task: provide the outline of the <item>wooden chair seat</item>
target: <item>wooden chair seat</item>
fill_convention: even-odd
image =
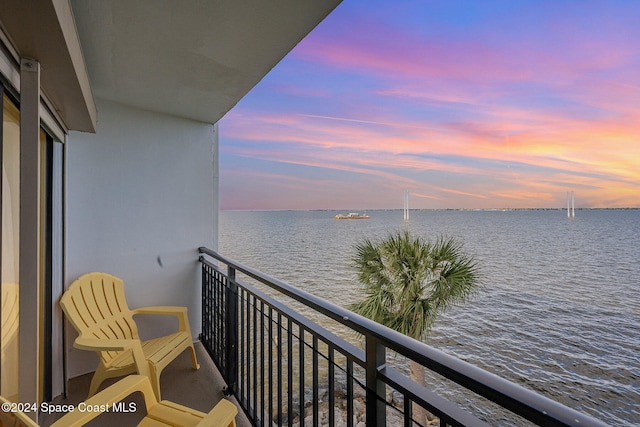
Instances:
[[[177,350],[179,355],[186,347],[191,340],[191,334],[184,332],[178,332],[167,336],[157,338],[142,342],[142,349],[146,359],[150,363],[159,366],[166,362],[165,365],[177,356],[172,354]],[[123,368],[134,365],[134,360],[131,352],[120,352],[109,362],[109,366],[116,368]]]
[[[199,369],[189,325],[186,307],[157,306],[130,310],[126,302],[122,280],[106,273],[90,273],[82,276],[69,286],[60,300],[60,304],[65,314],[79,334],[74,343],[75,348],[99,352],[100,362],[91,381],[88,397],[96,393],[100,385],[105,379],[134,373],[145,375],[149,377],[156,396],[160,399],[160,375],[163,369],[183,351],[189,348],[194,369]],[[165,336],[145,341],[140,340],[136,324],[132,317],[137,314],[153,314],[172,315],[178,318],[178,332]]]

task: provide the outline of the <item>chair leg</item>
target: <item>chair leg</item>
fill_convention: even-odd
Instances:
[[[94,395],[97,391],[101,384],[106,378],[104,375],[105,374],[105,370],[101,362],[97,368],[92,378],[87,398],[89,398]]]
[[[192,363],[194,370],[198,370],[200,366],[197,361],[195,349],[193,344],[191,344],[191,345],[189,348],[191,356],[192,362]]]
[[[149,379],[153,389],[155,395],[158,402],[162,401],[161,400],[160,381],[160,372],[157,371],[156,367],[151,365],[151,362],[150,365],[149,374],[150,378]]]

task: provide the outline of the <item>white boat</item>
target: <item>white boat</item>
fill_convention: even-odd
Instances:
[[[341,214],[335,215],[334,219],[338,220],[343,219],[368,219],[371,217],[366,214],[366,211],[364,214],[354,213],[353,212],[345,215]]]

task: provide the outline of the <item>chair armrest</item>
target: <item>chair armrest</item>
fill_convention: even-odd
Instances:
[[[187,313],[187,307],[179,306],[152,306],[148,307],[144,307],[132,310],[133,314],[159,314],[176,315],[178,316]]]
[[[140,340],[134,339],[102,339],[78,337],[74,342],[74,347],[84,350],[95,351],[121,351],[130,350],[132,354],[137,371],[139,374],[149,376],[149,366],[143,351]]]
[[[84,402],[84,407],[95,408],[105,408],[105,412],[111,409],[113,404],[119,402],[131,394],[139,391],[143,394],[147,411],[158,403],[157,402],[150,383],[148,377],[140,375],[129,375],[96,394]],[[82,426],[101,414],[103,412],[97,411],[82,411],[77,408],[73,411],[68,413],[50,426],[53,427],[78,427]],[[143,410],[141,407],[137,409]]]
[[[231,402],[229,400],[223,399],[197,424],[197,427],[228,427],[234,419],[238,411],[236,406]]]
[[[138,343],[139,345],[140,341],[135,339],[106,339],[88,338],[78,337],[74,342],[74,347],[84,350],[95,351],[121,351],[130,349]]]
[[[177,306],[151,306],[149,307],[144,307],[132,310],[131,310],[133,315],[140,314],[150,314],[169,315],[173,315],[177,317],[179,321],[179,331],[187,331],[191,335],[187,313],[187,307]]]

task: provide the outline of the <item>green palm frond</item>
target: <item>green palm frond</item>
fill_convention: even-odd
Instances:
[[[475,292],[479,285],[479,275],[477,266],[471,257],[465,254],[461,243],[453,239],[438,238],[434,243],[416,237],[412,237],[408,231],[394,233],[380,241],[365,240],[356,246],[355,255],[353,259],[364,296],[363,300],[348,307],[355,312],[414,338],[421,339],[428,335],[438,314],[458,303],[465,301]]]

